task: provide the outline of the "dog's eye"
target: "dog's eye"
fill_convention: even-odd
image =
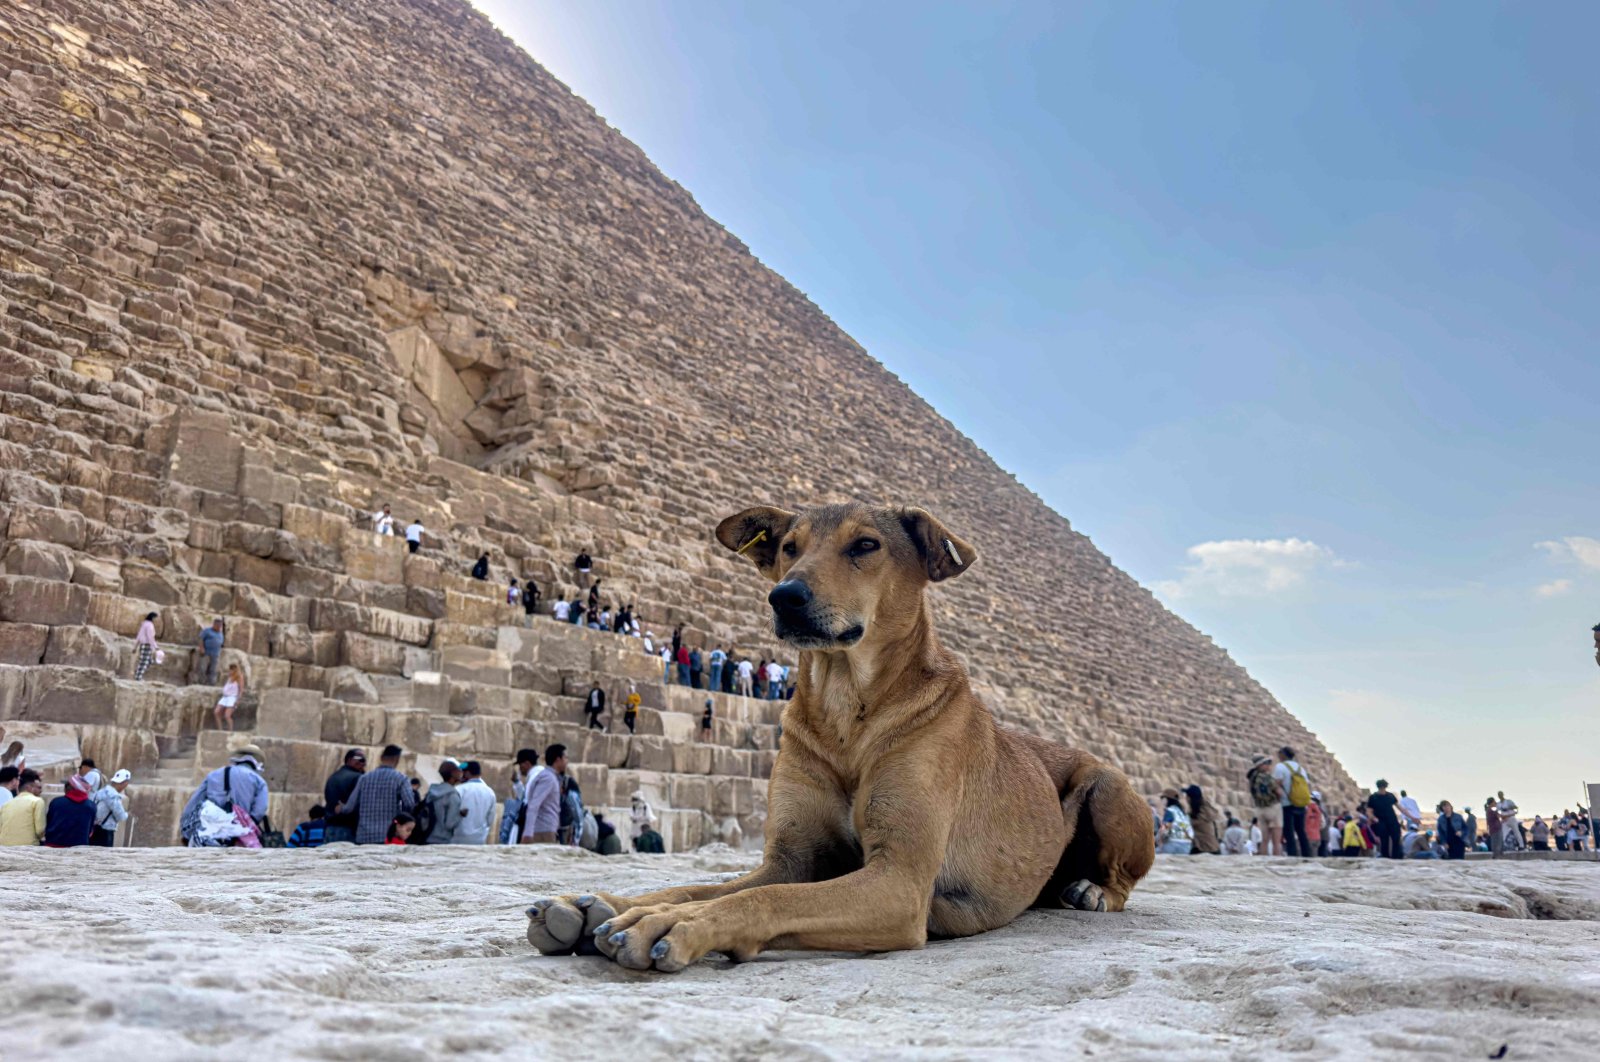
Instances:
[[[869,538],[862,538],[853,543],[849,550],[850,555],[858,557],[877,550],[880,548],[880,543],[876,540]]]
[[[783,543],[782,550],[784,555],[791,558],[797,555],[797,549],[796,544],[792,541]]]

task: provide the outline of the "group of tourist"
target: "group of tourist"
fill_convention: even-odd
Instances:
[[[1331,815],[1291,747],[1284,746],[1274,757],[1256,755],[1244,777],[1252,806],[1248,826],[1229,810],[1220,812],[1197,785],[1167,789],[1161,794],[1162,806],[1150,808],[1158,853],[1181,855],[1193,854],[1376,857],[1396,859],[1463,859],[1468,851],[1499,853],[1520,850],[1585,850],[1590,843],[1591,823],[1587,809],[1566,810],[1548,822],[1537,814],[1530,825],[1518,821],[1517,805],[1502,792],[1484,801],[1485,832],[1480,833],[1471,807],[1458,811],[1448,799],[1436,804],[1433,829],[1428,829],[1418,801],[1404,790],[1393,794],[1386,779],[1378,779],[1373,793],[1353,809]]]
[[[87,845],[113,847],[118,829],[129,817],[124,797],[132,776],[128,770],[119,770],[106,779],[89,758],[83,758],[76,772],[65,781],[63,794],[46,803],[42,797],[43,785],[39,771],[16,765],[0,766],[0,846],[37,846],[67,848]]]

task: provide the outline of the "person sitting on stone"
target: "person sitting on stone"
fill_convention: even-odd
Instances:
[[[473,578],[482,581],[486,581],[489,573],[489,556],[487,552],[483,552],[473,566],[470,573]]]
[[[296,826],[287,840],[286,847],[293,848],[313,848],[322,846],[326,841],[327,821],[327,811],[323,804],[315,804],[309,810],[307,820]]]
[[[665,854],[664,838],[652,825],[644,829],[634,841],[635,852],[649,854]]]
[[[1225,855],[1244,855],[1249,853],[1249,840],[1246,832],[1237,818],[1229,817],[1223,836],[1221,847],[1221,853]]]
[[[598,840],[597,851],[599,855],[616,855],[622,853],[622,845],[614,827],[600,813],[596,812],[595,816]]]

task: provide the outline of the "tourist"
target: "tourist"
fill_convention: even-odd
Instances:
[[[80,760],[79,768],[77,774],[85,781],[91,800],[98,790],[104,783],[103,775],[97,768],[95,762],[92,758],[85,757]]]
[[[1502,851],[1523,851],[1526,847],[1517,819],[1518,806],[1501,792],[1497,792],[1496,810],[1499,816],[1502,839]]]
[[[584,616],[586,607],[578,595],[574,595],[570,611],[571,623],[576,626],[580,627],[584,627]]]
[[[420,805],[423,797],[422,784],[420,777],[410,777],[409,784],[413,797],[413,807]]]
[[[753,668],[749,658],[741,658],[737,667],[738,693],[745,697],[753,697]]]
[[[714,708],[712,698],[707,697],[704,703],[704,709],[701,724],[701,742],[710,742],[713,724],[713,714]]]
[[[556,775],[560,789],[560,797],[557,827],[558,842],[565,845],[578,845],[584,818],[584,811],[580,789],[576,780],[567,772],[568,762],[565,745],[553,744],[546,749],[545,756],[546,766]]]
[[[600,588],[602,580],[600,577],[596,577],[588,589],[587,601],[588,611],[592,614],[598,610],[601,595]]]
[[[596,812],[595,817],[598,834],[597,854],[608,856],[622,854],[622,845],[614,827],[600,814]]]
[[[594,682],[586,698],[584,710],[587,717],[587,729],[604,730],[600,722],[600,715],[604,711],[606,699],[605,693],[598,682]]]
[[[1484,805],[1485,815],[1485,825],[1488,837],[1489,850],[1497,856],[1501,852],[1503,838],[1497,804],[1493,797],[1486,798]]]
[[[1227,821],[1227,825],[1222,838],[1221,852],[1225,855],[1243,855],[1249,853],[1249,836],[1241,825],[1238,819],[1230,817]]]
[[[769,699],[776,700],[781,699],[785,673],[785,668],[774,659],[767,664],[767,678]]]
[[[574,566],[580,577],[579,581],[580,587],[591,571],[592,567],[592,560],[588,552],[584,550],[577,555],[574,562]]]
[[[309,809],[307,820],[297,825],[286,841],[286,848],[312,848],[319,847],[326,843],[327,829],[327,813],[324,805],[316,804]]]
[[[1258,816],[1252,818],[1249,845],[1249,855],[1261,855],[1265,842]]]
[[[157,612],[152,611],[145,616],[138,629],[135,640],[137,655],[134,677],[136,681],[143,679],[150,666],[158,661],[158,656],[161,655],[156,639],[155,622],[158,616]]]
[[[609,605],[602,605],[597,612],[592,606],[589,612],[589,628],[596,630],[606,630],[609,620]]]
[[[635,853],[652,854],[665,854],[665,846],[663,837],[652,825],[644,829],[634,840],[634,849]]]
[[[48,809],[42,798],[42,782],[38,771],[26,768],[19,771],[15,779],[17,786],[14,792],[0,808],[0,846],[37,846],[42,843],[48,823]]]
[[[671,672],[673,665],[673,657],[671,647],[663,643],[660,649],[659,655],[662,662],[663,672],[663,684],[671,684]]]
[[[213,710],[218,730],[222,729],[225,722],[227,731],[233,731],[233,720],[238,701],[245,688],[245,677],[238,663],[230,663],[228,667],[227,680],[223,686],[221,694]]]
[[[1549,843],[1551,831],[1549,826],[1537,813],[1530,828],[1531,849],[1535,851],[1550,851]]]
[[[704,659],[698,646],[690,650],[689,661],[690,686],[695,689],[701,689],[703,685]]]
[[[530,577],[524,581],[523,592],[523,606],[527,625],[531,626],[533,618],[538,611],[541,592],[534,580]]]
[[[1461,815],[1455,812],[1452,803],[1446,800],[1440,802],[1437,808],[1437,825],[1439,841],[1445,849],[1445,858],[1449,860],[1462,860],[1471,834],[1467,830],[1465,821]]]
[[[513,773],[511,794],[504,803],[499,838],[499,844],[516,844],[520,842],[524,824],[527,795],[527,782],[537,769],[538,755],[533,749],[524,748],[517,751]]]
[[[220,617],[214,619],[210,627],[201,630],[199,636],[199,644],[202,651],[201,657],[202,667],[200,679],[205,685],[215,685],[218,679],[220,654],[224,647],[226,634],[224,620]]]
[[[124,802],[124,794],[131,779],[131,773],[125,769],[118,769],[108,782],[93,791],[93,798],[95,806],[95,820],[90,839],[90,844],[103,847],[114,847],[117,827],[129,817]]]
[[[1309,857],[1313,854],[1305,828],[1305,808],[1309,805],[1311,792],[1309,777],[1296,761],[1292,747],[1284,746],[1276,753],[1280,762],[1273,768],[1274,776],[1282,791],[1281,806],[1284,819],[1282,830],[1285,854],[1290,856]]]
[[[1320,793],[1313,791],[1311,795],[1311,802],[1305,807],[1305,832],[1313,850],[1310,854],[1321,857],[1327,855],[1325,822]]]
[[[1412,829],[1420,829],[1422,822],[1422,815],[1417,800],[1407,794],[1406,790],[1402,789],[1399,793],[1399,802],[1398,809],[1400,814]]]
[[[53,848],[68,848],[88,845],[95,821],[95,806],[87,785],[81,775],[73,775],[64,782],[64,794],[49,802],[43,846]]]
[[[460,778],[460,770],[457,764],[446,759],[439,766],[441,781],[430,786],[425,799],[419,807],[419,821],[431,814],[432,824],[426,835],[418,843],[432,845],[455,844],[456,833],[465,814],[457,784]]]
[[[1398,859],[1403,858],[1401,825],[1397,814],[1398,798],[1388,791],[1388,782],[1380,778],[1376,783],[1377,792],[1368,798],[1367,803],[1378,840],[1379,855],[1383,858]]]
[[[625,709],[623,720],[630,734],[635,733],[636,722],[639,708],[642,702],[642,698],[630,681],[630,691],[625,701]]]
[[[4,807],[6,803],[14,797],[20,787],[20,779],[21,769],[13,765],[0,766],[0,808]]]
[[[1346,819],[1343,831],[1342,854],[1348,857],[1357,857],[1365,854],[1369,847],[1368,843],[1355,816],[1352,815]]]
[[[690,685],[690,668],[691,662],[689,650],[686,646],[679,644],[675,649],[675,657],[679,684],[686,687]]]
[[[470,573],[472,578],[481,581],[486,581],[488,577],[490,565],[488,552],[483,552],[472,567]]]
[[[372,516],[373,528],[374,532],[380,535],[393,536],[394,532],[394,518],[392,514],[390,505],[385,504]]]
[[[552,608],[552,615],[557,622],[569,622],[571,614],[571,605],[562,597],[558,597]]]
[[[324,786],[324,802],[327,819],[325,837],[326,843],[354,842],[357,823],[357,815],[347,807],[354,791],[367,766],[367,760],[363,751],[353,747],[346,752],[342,766],[329,776]]]
[[[518,585],[518,579],[514,576],[510,576],[506,590],[506,602],[514,608],[518,607],[521,603],[521,592]]]
[[[1436,860],[1440,858],[1434,850],[1433,835],[1431,831],[1413,830],[1408,831],[1403,842],[1404,857],[1408,859],[1429,860]]]
[[[403,750],[399,745],[389,744],[381,751],[379,768],[362,774],[344,807],[345,813],[354,813],[356,817],[355,844],[382,844],[388,836],[387,830],[398,812],[409,812],[416,806],[417,796],[407,777],[397,769]]]
[[[736,668],[733,658],[733,648],[730,646],[721,674],[720,691],[731,696],[736,690]]]
[[[1581,840],[1579,834],[1579,819],[1577,815],[1568,816],[1567,825],[1565,831],[1565,840],[1569,851],[1581,851]]]
[[[1263,842],[1256,847],[1255,855],[1283,854],[1283,840],[1282,835],[1283,815],[1282,808],[1286,795],[1282,795],[1268,756],[1257,753],[1252,759],[1252,765],[1247,774],[1247,786],[1256,815],[1255,821],[1264,833]]]
[[[724,665],[727,659],[727,655],[719,642],[709,655],[710,675],[710,690],[717,691],[722,690],[722,676]]]
[[[384,845],[403,846],[408,844],[416,826],[416,819],[410,814],[406,812],[397,812],[389,823],[383,841]]]
[[[520,844],[556,844],[561,817],[562,788],[560,776],[551,759],[552,753],[565,764],[565,747],[557,743],[546,750],[546,764],[534,767],[527,779],[523,829]]]
[[[425,528],[420,519],[415,519],[403,530],[409,553],[415,554],[419,551],[422,545]]]
[[[180,833],[190,847],[217,847],[233,841],[242,833],[254,830],[267,816],[269,797],[268,785],[262,774],[264,770],[264,756],[258,746],[246,744],[231,750],[227,764],[208,773],[187,803],[180,818]],[[204,809],[208,806],[221,811],[233,821],[223,822],[214,817],[209,823]],[[239,810],[244,811],[250,822],[237,821]]]
[[[1176,789],[1168,788],[1161,794],[1165,805],[1161,818],[1161,824],[1157,837],[1157,852],[1162,854],[1191,855],[1193,841],[1193,828],[1188,816],[1180,805],[1180,798]]]
[[[635,851],[639,851],[638,840],[645,831],[653,828],[657,820],[652,807],[646,799],[642,790],[635,790],[631,796],[630,819],[631,823],[630,838],[633,842]]]
[[[671,647],[674,660],[677,659],[679,649],[682,647],[682,625],[680,624],[675,626],[672,636]]]
[[[1215,806],[1204,798],[1201,788],[1191,783],[1184,791],[1188,805],[1188,815],[1191,827],[1192,841],[1191,854],[1220,854],[1221,832]]]
[[[1474,810],[1467,805],[1461,813],[1463,821],[1463,839],[1466,850],[1477,851],[1477,822]]]
[[[481,764],[477,761],[468,761],[463,768],[463,781],[458,789],[462,814],[460,823],[455,832],[453,844],[486,845],[490,833],[496,801],[493,791],[483,780]]]

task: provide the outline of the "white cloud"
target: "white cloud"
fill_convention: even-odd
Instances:
[[[1581,536],[1569,536],[1556,541],[1537,542],[1535,547],[1546,551],[1555,559],[1562,562],[1575,563],[1586,569],[1600,571],[1600,540]]]
[[[1231,540],[1206,542],[1190,547],[1186,552],[1194,563],[1186,566],[1180,579],[1156,583],[1156,590],[1172,600],[1201,593],[1222,596],[1263,596],[1283,592],[1302,584],[1308,574],[1320,568],[1341,566],[1343,562],[1328,548],[1307,540],[1290,538],[1262,540]]]
[[[1540,597],[1554,597],[1568,593],[1572,589],[1573,583],[1571,579],[1558,579],[1539,585],[1535,590],[1535,594]]]

